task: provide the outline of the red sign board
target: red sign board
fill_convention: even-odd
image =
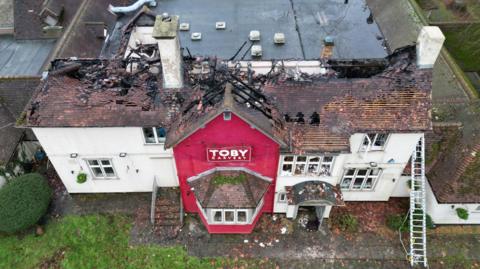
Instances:
[[[211,162],[245,162],[245,161],[249,162],[251,159],[251,154],[252,150],[251,147],[245,146],[240,146],[236,147],[232,147],[212,148],[207,148],[207,160]]]

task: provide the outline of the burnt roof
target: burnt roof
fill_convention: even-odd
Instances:
[[[367,71],[359,73],[351,70],[352,62],[341,63],[335,62],[336,72],[326,64],[328,71],[325,75],[292,74],[282,69],[270,72],[265,75],[257,75],[253,72],[240,71],[237,67],[228,68],[225,62],[214,58],[184,58],[185,84],[183,89],[166,89],[162,87],[161,66],[159,57],[106,60],[91,59],[79,60],[58,60],[54,62],[49,77],[41,83],[27,108],[26,127],[71,127],[164,126],[169,129],[166,146],[171,147],[225,110],[231,111],[275,140],[285,149],[297,152],[332,152],[349,151],[349,136],[356,132],[419,132],[431,129],[430,109],[431,105],[431,69],[417,69],[415,63],[415,47],[407,47],[392,54],[374,68],[370,61],[366,61]],[[150,56],[156,53],[154,46],[140,46],[137,50],[146,50]],[[127,68],[132,61],[137,61],[139,68],[131,73]],[[361,69],[361,62],[355,62],[355,70]],[[227,95],[226,85],[231,85]]]
[[[39,127],[103,127],[126,126],[168,126],[172,117],[177,111],[183,101],[182,93],[187,89],[162,89],[161,84],[161,78],[157,75],[147,72],[133,74],[127,73],[118,61],[94,60],[58,60],[53,63],[53,68],[48,79],[41,83],[27,108],[27,125]]]

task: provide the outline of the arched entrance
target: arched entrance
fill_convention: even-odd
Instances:
[[[343,196],[340,190],[339,186],[335,186],[323,181],[313,180],[315,181],[307,181],[301,182],[292,186],[286,186],[288,204],[287,211],[287,218],[296,218],[300,207],[307,208],[313,208],[320,224],[332,206],[344,206]]]

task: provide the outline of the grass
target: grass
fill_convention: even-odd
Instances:
[[[131,218],[121,215],[91,215],[89,216],[69,216],[58,220],[54,220],[45,227],[46,233],[38,237],[33,234],[21,235],[0,235],[0,268],[13,268],[17,269],[30,268],[95,268],[99,269],[106,268],[120,269],[125,268],[164,268],[168,269],[199,268],[231,268],[235,267],[256,268],[275,268],[271,261],[246,259],[210,258],[200,258],[189,256],[182,247],[136,246],[128,245],[131,225]]]
[[[480,24],[475,24],[477,25],[466,26],[461,29],[455,28],[448,28],[444,27],[442,30],[446,38],[445,45],[449,51],[459,64],[462,69],[466,71],[480,72]]]
[[[246,180],[246,176],[243,174],[241,174],[237,176],[226,176],[218,175],[213,178],[213,185],[218,186],[226,184],[237,185],[241,184]]]

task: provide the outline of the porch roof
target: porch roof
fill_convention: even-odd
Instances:
[[[270,184],[269,180],[246,169],[241,169],[225,170],[216,168],[208,171],[196,177],[188,179],[188,183],[191,187],[197,199],[203,208],[256,208],[268,188]]]
[[[286,187],[288,203],[290,205],[297,205],[303,203],[309,202],[322,203],[339,206],[344,205],[343,195],[338,185],[334,186],[328,183],[321,181],[306,181],[290,186]]]

